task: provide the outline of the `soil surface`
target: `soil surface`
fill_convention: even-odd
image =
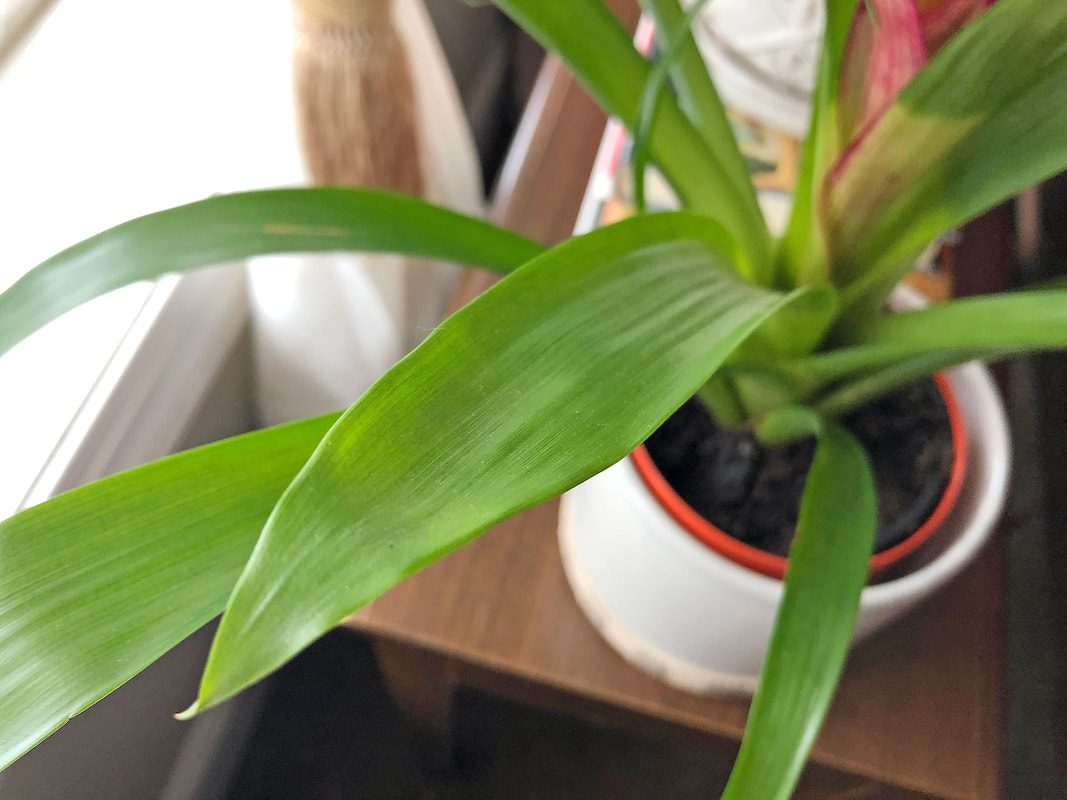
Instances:
[[[772,554],[787,556],[795,530],[802,492],[815,447],[813,439],[767,449],[751,434],[718,427],[701,400],[692,398],[673,415],[645,442],[653,461],[677,493],[703,517],[731,536]],[[947,410],[934,379],[926,379],[894,392],[840,420],[857,437],[870,456],[876,483],[879,525],[874,552],[890,548],[915,532],[935,509],[949,481],[953,460],[953,445]]]

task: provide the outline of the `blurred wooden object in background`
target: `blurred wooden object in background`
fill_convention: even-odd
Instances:
[[[423,180],[416,125],[417,105],[407,55],[393,22],[393,0],[295,0],[294,72],[297,115],[306,164],[315,183],[380,188],[421,196]]]
[[[29,37],[58,0],[3,0],[0,4],[0,71],[7,63]]]

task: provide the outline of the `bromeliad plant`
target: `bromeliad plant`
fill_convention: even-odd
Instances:
[[[211,619],[224,611],[192,716],[266,675],[382,591],[508,516],[568,489],[623,457],[698,389],[723,423],[750,427],[768,442],[818,436],[781,608],[728,798],[788,797],[832,695],[846,652],[875,531],[874,492],[865,454],[835,420],[839,414],[909,380],[966,360],[1067,345],[1067,290],[1053,289],[964,300],[894,315],[884,310],[888,293],[930,240],[1067,165],[1067,4],[1030,0],[849,0],[830,0],[811,123],[790,225],[780,241],[769,235],[724,112],[675,0],[644,0],[668,46],[676,96],[657,91],[657,78],[600,0],[497,0],[501,7],[570,66],[607,110],[639,130],[639,146],[672,182],[687,211],[638,216],[546,250],[515,234],[408,198],[368,191],[323,188],[257,192],[217,197],[128,222],[68,249],[34,269],[0,297],[0,351],[79,303],[131,281],[263,253],[339,250],[402,252],[493,268],[508,277],[443,324],[344,413],[260,431],[155,462],[57,497],[0,524],[0,763],[5,765]]]

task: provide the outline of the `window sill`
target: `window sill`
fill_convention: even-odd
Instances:
[[[247,309],[243,269],[232,265],[127,288],[92,303],[52,324],[0,360],[0,384],[25,388],[0,400],[0,441],[5,441],[5,457],[0,465],[0,517],[87,482],[168,454],[179,444],[199,406],[247,326]]]

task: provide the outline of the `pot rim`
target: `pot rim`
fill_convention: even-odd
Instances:
[[[643,443],[630,453],[630,459],[643,483],[655,499],[682,528],[700,543],[740,566],[777,580],[783,580],[788,562],[786,557],[768,553],[732,537],[704,518],[677,493],[655,466]],[[932,513],[915,532],[901,542],[871,557],[868,569],[872,577],[881,574],[925,544],[942,526],[955,507],[966,479],[970,448],[968,431],[955,390],[945,373],[938,373],[934,377],[948,412],[953,448],[953,461],[947,485]]]

